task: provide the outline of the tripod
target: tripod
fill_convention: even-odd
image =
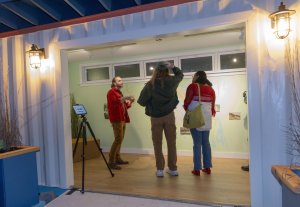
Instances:
[[[112,177],[114,177],[114,175],[111,170],[104,155],[100,146],[95,137],[93,130],[92,130],[90,125],[85,116],[86,115],[81,115],[82,120],[80,126],[79,131],[77,137],[76,143],[73,152],[73,158],[75,155],[79,139],[82,130],[83,143],[82,144],[82,155],[81,153],[82,161],[82,187],[80,192],[83,194],[85,190],[84,189],[85,168],[85,146],[87,143],[86,130],[86,126],[87,126],[93,138],[95,143],[105,162],[107,167],[109,170]]]

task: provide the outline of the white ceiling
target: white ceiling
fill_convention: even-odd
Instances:
[[[134,56],[145,54],[151,54],[166,53],[171,51],[200,49],[225,46],[240,45],[245,45],[244,24],[237,24],[235,25],[231,25],[219,27],[209,28],[199,31],[192,31],[176,34],[152,37],[145,39],[128,42],[119,42],[91,47],[73,50],[68,51],[68,57],[69,63],[74,62],[92,60],[118,57],[118,58]]]

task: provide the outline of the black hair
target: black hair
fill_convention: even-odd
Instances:
[[[198,76],[198,77],[195,82],[199,83],[200,84],[206,84],[210,86],[212,86],[212,83],[207,79],[207,75],[206,75],[205,71],[198,71],[194,74],[197,76]]]

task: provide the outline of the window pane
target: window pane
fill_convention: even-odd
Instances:
[[[109,67],[101,67],[99,68],[92,68],[86,69],[87,77],[87,81],[105,80],[107,80],[109,79]]]
[[[184,73],[188,72],[205,71],[212,71],[212,56],[209,56],[205,57],[201,57],[189,58],[181,59],[181,69]]]
[[[228,69],[245,68],[246,68],[245,61],[245,53],[236,53],[234,54],[229,54],[221,55],[220,58],[221,66],[221,70]]]
[[[159,62],[162,62],[160,61],[155,61],[153,62],[147,62],[146,65],[146,76],[152,76],[152,73],[153,71],[156,67]],[[174,64],[174,60],[165,60],[167,61],[173,64]]]
[[[128,65],[124,65],[116,66],[114,68],[115,72],[115,76],[121,76],[119,77],[123,78],[140,77],[140,69],[139,64],[132,64]]]

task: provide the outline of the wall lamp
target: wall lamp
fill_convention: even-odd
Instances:
[[[290,27],[290,16],[296,13],[296,11],[294,10],[290,10],[286,9],[284,4],[281,1],[279,8],[278,6],[278,11],[274,12],[269,15],[269,17],[271,20],[271,26],[274,31],[275,32],[273,32],[278,39],[282,39],[286,38],[289,34],[291,30]]]
[[[38,48],[37,45],[33,44],[32,43],[31,49],[28,51],[27,52],[29,55],[29,63],[31,68],[38,69],[41,67],[41,59],[44,58],[45,58],[45,52],[44,48]]]

